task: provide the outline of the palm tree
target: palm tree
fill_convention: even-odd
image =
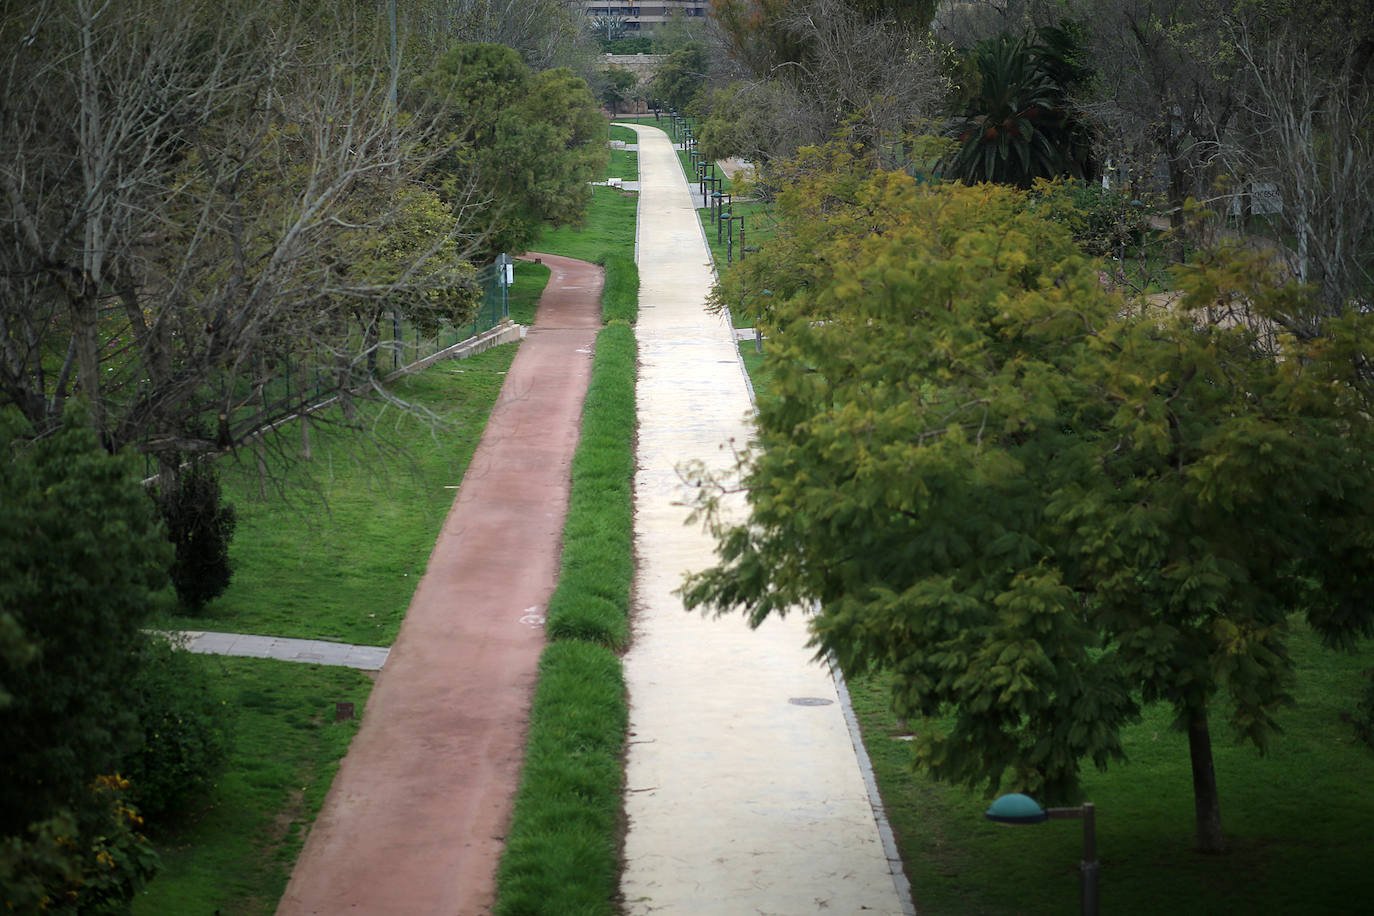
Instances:
[[[970,183],[986,181],[1029,187],[1036,178],[1061,176],[1083,177],[1088,170],[1084,130],[1067,110],[1066,88],[1055,77],[1063,53],[1057,49],[1004,35],[975,44],[971,57],[980,79],[979,88],[950,132],[961,144],[944,170],[948,176]]]

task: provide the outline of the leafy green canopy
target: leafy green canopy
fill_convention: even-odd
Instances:
[[[584,217],[591,193],[588,183],[601,175],[606,165],[605,121],[585,82],[566,67],[532,73],[514,50],[503,45],[468,43],[456,46],[440,58],[436,68],[417,83],[417,105],[432,97],[444,106],[459,141],[445,168],[451,175],[467,175],[466,164],[476,165],[477,188],[447,187],[444,192],[455,205],[468,208],[473,233],[485,236],[480,249],[487,254],[524,251],[546,221],[555,226],[576,224]]]
[[[1042,28],[1032,43],[1005,35],[981,41],[971,50],[970,61],[977,76],[977,87],[950,131],[961,145],[947,164],[947,173],[968,183],[983,181],[1011,184],[1027,189],[1036,178],[1052,178],[1056,176],[1090,177],[1096,168],[1090,157],[1091,138],[1087,128],[1069,112],[1068,91],[1088,75],[1073,59],[1079,53],[1074,32],[1061,27]]]
[[[853,671],[882,666],[895,673],[895,709],[920,723],[916,759],[939,778],[994,790],[1005,781],[1054,799],[1073,795],[1083,757],[1101,767],[1124,755],[1117,731],[1151,701],[1168,701],[1186,718],[1220,694],[1238,733],[1264,748],[1293,671],[1285,645],[1288,614],[1298,609],[1333,644],[1370,634],[1374,621],[1363,580],[1374,570],[1374,502],[1369,425],[1349,368],[1367,319],[1351,317],[1310,347],[1287,339],[1281,361],[1263,354],[1246,326],[1206,322],[1202,307],[1247,299],[1253,313],[1301,304],[1299,292],[1269,284],[1259,265],[1236,253],[1202,265],[1180,279],[1191,292],[1179,313],[1126,314],[1064,231],[1028,212],[1021,193],[993,186],[919,185],[900,173],[866,173],[845,155],[814,155],[781,201],[785,225],[750,263],[754,289],[768,285],[769,364],[772,397],[759,406],[757,443],[741,463],[750,516],[744,524],[725,520],[716,497],[701,500],[719,541],[720,565],[688,578],[683,591],[688,606],[744,611],[753,622],[816,601],[815,644]]]
[[[5,737],[5,778],[0,781],[0,904],[20,906],[64,886],[81,905],[126,898],[150,869],[147,848],[131,828],[137,817],[120,801],[127,784],[114,775],[121,759],[142,741],[134,682],[148,637],[141,630],[154,608],[154,595],[165,586],[171,547],[160,533],[153,504],[140,488],[127,461],[109,456],[70,409],[63,429],[37,441],[12,407],[0,412],[0,457],[6,468],[0,479],[0,617],[7,645],[0,662],[0,731]],[[8,651],[11,636],[24,651]],[[69,912],[54,902],[53,912]]]
[[[691,42],[668,55],[659,66],[651,87],[653,94],[666,105],[679,110],[684,109],[693,101],[704,85],[708,63],[704,46],[696,42]]]

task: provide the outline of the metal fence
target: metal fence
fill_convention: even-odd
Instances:
[[[283,418],[317,409],[342,389],[362,387],[371,379],[403,369],[491,329],[509,317],[508,290],[511,276],[509,256],[502,255],[497,263],[479,270],[472,281],[477,287],[476,308],[460,323],[445,320],[417,323],[396,312],[383,312],[375,328],[355,328],[350,358],[342,359],[323,345],[308,349],[290,345],[309,342],[292,341],[279,351],[258,354],[250,371],[208,380],[196,397],[208,406],[201,433],[212,437],[216,428],[227,428],[237,440],[254,418]],[[221,417],[210,405],[226,403],[226,388],[230,389],[227,400],[235,406],[231,415]],[[155,473],[150,454],[148,474]]]

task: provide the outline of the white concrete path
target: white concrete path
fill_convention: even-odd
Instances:
[[[185,640],[185,648],[192,653],[262,658],[355,668],[362,670],[381,670],[387,659],[390,650],[386,647],[360,646],[321,640],[294,639],[263,636],[188,630],[173,634]]]
[[[655,128],[634,125],[639,135],[640,183],[638,257],[640,282],[637,475],[635,481],[637,577],[634,643],[624,662],[631,706],[627,780],[628,827],[622,888],[627,913],[702,916],[910,913],[899,865],[894,878],[836,684],[827,668],[815,662],[801,613],[751,631],[740,616],[713,619],[685,611],[674,592],[686,572],[713,564],[713,540],[696,527],[684,526],[686,493],[674,468],[695,457],[719,469],[731,465],[731,441],[742,445],[749,435],[750,400],[734,334],[725,319],[706,313],[703,303],[712,281],[709,257],[687,186],[667,136]]]

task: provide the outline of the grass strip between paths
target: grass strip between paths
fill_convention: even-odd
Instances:
[[[522,774],[498,874],[495,912],[500,916],[612,916],[619,883],[624,744],[629,713],[619,652],[629,642],[628,610],[633,571],[631,486],[634,460],[636,347],[632,326],[637,315],[638,273],[633,258],[634,214],[619,224],[595,215],[589,221],[606,248],[596,259],[606,270],[602,307],[604,327],[597,337],[592,375],[583,410],[581,439],[573,461],[571,490],[558,585],[550,601],[546,631],[551,642],[541,657]],[[539,250],[584,258],[590,240],[578,237],[566,245],[546,235]],[[625,214],[625,197],[598,194],[598,198]]]

